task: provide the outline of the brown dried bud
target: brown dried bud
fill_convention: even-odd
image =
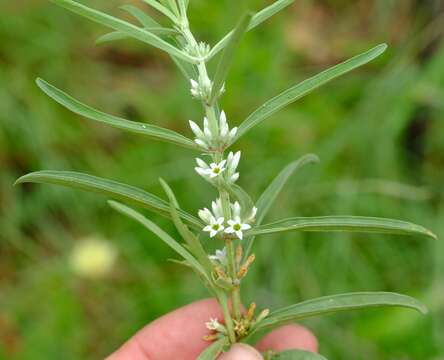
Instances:
[[[237,275],[238,278],[240,279],[244,277],[248,271],[250,265],[254,262],[255,258],[255,255],[253,254],[249,256],[246,261],[241,267]]]
[[[253,319],[256,308],[256,304],[253,302],[252,302],[249,307],[246,314],[246,318],[249,322],[250,321]]]

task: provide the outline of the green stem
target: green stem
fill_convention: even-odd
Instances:
[[[218,298],[224,313],[225,322],[230,340],[233,344],[236,340],[236,336],[234,331],[232,314],[229,311],[226,292],[219,294]],[[206,116],[208,120],[211,133],[216,137],[219,131],[217,103],[210,105],[204,101],[203,105]],[[237,272],[235,258],[235,253],[232,238],[225,241],[227,252],[227,268],[229,275],[235,283],[237,281]],[[239,284],[235,284],[234,288],[231,293],[232,305],[232,311],[235,319],[241,319],[241,305],[240,288]],[[219,195],[221,200],[222,207],[225,220],[231,219],[230,198],[228,192],[222,186],[218,186]],[[195,39],[188,26],[188,20],[184,18],[182,32],[189,44],[194,45],[198,45]],[[206,78],[208,75],[205,60],[197,64],[197,69],[201,78]],[[217,148],[213,154],[213,160],[218,163],[224,158],[224,149]]]
[[[229,338],[231,343],[235,343],[236,341],[236,335],[235,335],[233,323],[231,315],[229,310],[227,298],[226,294],[222,292],[222,293],[219,294],[218,299],[223,311],[226,329],[227,329],[228,335]]]

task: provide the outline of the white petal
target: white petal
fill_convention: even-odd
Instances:
[[[189,120],[189,124],[191,129],[197,138],[198,137],[203,137],[203,133],[200,128],[196,123],[191,120]]]
[[[248,224],[241,224],[241,230],[247,230],[251,229],[251,226]]]
[[[236,223],[236,221],[235,221],[231,219],[226,222],[231,226],[229,227],[233,227]]]
[[[196,162],[200,168],[204,169],[208,169],[209,168],[205,161],[201,160],[203,159],[197,158],[196,157]]]
[[[210,236],[211,238],[215,236],[216,234],[217,236],[218,231],[217,231],[213,229],[213,230],[210,231]]]
[[[194,142],[198,145],[206,149],[208,149],[208,145],[203,141],[200,139],[195,139]]]
[[[233,171],[236,169],[239,163],[241,155],[241,151],[237,151],[234,155],[232,163],[231,167],[232,166],[234,170]]]
[[[240,222],[239,219],[241,211],[241,208],[239,202],[236,201],[233,205],[232,208],[233,212],[233,216],[235,219],[236,220]]]
[[[231,227],[229,227],[225,229],[224,232],[230,234],[234,232],[235,232],[233,228]]]
[[[233,183],[237,181],[239,177],[239,173],[237,173],[233,174],[230,178],[230,181]]]
[[[226,162],[226,160],[223,160],[217,165],[221,168],[223,168]]]
[[[203,209],[198,211],[198,216],[206,223],[211,223],[211,218],[213,217],[210,211],[206,208]]]
[[[241,241],[243,239],[243,235],[242,231],[236,231],[237,238],[238,237]]]
[[[232,129],[231,130],[229,134],[230,138],[234,138],[237,132],[238,128],[236,127]]]
[[[197,167],[195,167],[195,171],[200,175],[203,177],[207,177],[208,175],[208,174],[207,170]]]
[[[226,125],[227,121],[227,120],[225,112],[222,110],[220,114],[220,123],[223,124],[225,123]]]
[[[208,232],[212,231],[212,229],[211,225],[208,225],[204,227],[203,230],[203,231]]]
[[[198,82],[192,79],[190,79],[191,87],[194,89],[198,88],[199,85]]]
[[[223,226],[224,220],[224,218],[223,217],[219,217],[216,221],[216,223],[222,226]]]

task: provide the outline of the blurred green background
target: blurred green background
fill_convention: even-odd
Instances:
[[[33,81],[39,76],[79,99],[106,112],[167,127],[190,136],[187,119],[201,120],[200,104],[189,99],[189,87],[166,55],[132,40],[96,47],[95,40],[105,29],[42,0],[1,1],[0,10],[0,359],[96,359],[105,357],[144,324],[178,306],[207,295],[193,274],[166,260],[175,255],[156,238],[135,223],[110,210],[103,197],[64,188],[30,184],[13,188],[14,179],[25,173],[41,169],[77,170],[135,185],[163,196],[157,180],[160,175],[172,184],[183,206],[195,212],[216,195],[192,170],[195,153],[168,144],[153,142],[95,124],[67,111],[40,92]],[[268,219],[299,215],[353,214],[399,218],[422,224],[444,238],[444,41],[444,3],[438,0],[301,0],[246,36],[228,81],[222,104],[231,123],[239,124],[248,113],[269,98],[297,82],[378,43],[387,42],[390,49],[376,61],[333,82],[285,109],[251,132],[237,144],[243,154],[240,183],[256,198],[282,166],[309,151],[319,155],[322,163],[295,174]],[[259,238],[254,245],[258,259],[247,280],[244,298],[272,308],[321,295],[364,290],[396,291],[417,297],[427,304],[431,313],[424,317],[407,310],[383,309],[333,315],[304,322],[319,336],[321,352],[331,359],[444,359],[444,247],[442,241],[406,237],[346,234],[289,234]],[[235,24],[240,2],[192,0],[190,8],[193,28],[200,38],[213,43]],[[76,245],[86,238],[103,238],[118,256],[105,276],[84,277],[69,264]],[[126,18],[126,14],[117,8],[124,2],[96,0],[87,3]],[[264,0],[248,0],[247,6],[256,11],[270,2]],[[149,215],[173,234],[174,230],[167,220]],[[146,10],[142,1],[126,1]]]

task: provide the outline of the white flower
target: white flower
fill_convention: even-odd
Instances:
[[[226,115],[224,111],[221,111],[219,119],[219,128],[220,134],[219,134],[221,142],[226,145],[230,143],[234,138],[237,132],[238,128],[236,127],[230,130],[227,121]]]
[[[208,120],[205,116],[204,120],[203,125],[203,130],[194,122],[191,120],[189,120],[189,124],[191,129],[195,136],[195,143],[207,150],[209,149],[213,141],[213,136],[209,127]]]
[[[214,255],[209,255],[209,259],[212,260],[217,261],[223,265],[226,265],[227,263],[226,253],[226,249],[225,247],[221,250],[216,250]]]
[[[242,240],[243,236],[243,231],[249,230],[252,227],[248,224],[244,223],[242,223],[240,218],[236,216],[236,218],[229,220],[228,221],[229,227],[225,228],[225,233],[232,234],[230,233],[235,233],[237,237],[241,240]]]
[[[205,323],[205,327],[206,326],[208,330],[212,330],[216,331],[225,332],[225,329],[223,325],[219,323],[217,318],[210,318],[208,322]]]
[[[209,76],[205,75],[200,74],[197,80],[191,79],[190,78],[191,87],[190,91],[192,96],[197,99],[207,99],[211,95],[212,87],[212,81],[207,77]]]
[[[248,222],[254,222],[255,220],[256,215],[257,213],[257,209],[258,211],[257,207],[253,207],[248,217],[245,221]]]
[[[223,210],[222,203],[220,198],[219,198],[214,201],[212,201],[211,208],[212,206],[212,211],[214,215],[215,218],[223,217]]]
[[[226,160],[223,160],[219,163],[212,163],[208,166],[204,161],[196,157],[196,161],[199,167],[195,167],[195,171],[200,175],[208,180],[209,180],[213,179],[221,174],[225,171],[225,168]]]
[[[232,214],[232,218],[240,218],[241,216],[241,208],[239,202],[235,201],[237,202],[230,204],[230,206]]]
[[[210,236],[211,238],[215,236],[220,232],[224,230],[224,218],[222,217],[216,219],[212,216],[210,219],[210,224],[204,227],[203,230],[203,231],[210,232]]]
[[[239,173],[237,172],[236,172],[238,164],[239,164],[241,153],[240,151],[239,151],[235,153],[231,152],[228,154],[227,161],[227,173],[226,177],[229,182],[233,183],[237,181],[239,177]]]

